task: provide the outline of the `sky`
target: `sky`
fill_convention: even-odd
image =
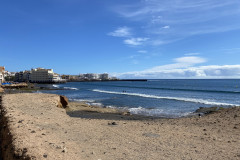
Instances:
[[[178,78],[194,79],[223,78],[240,78],[240,0],[234,0],[116,0],[41,0],[37,1],[29,0],[0,0],[0,66],[5,66],[6,70],[13,72],[16,71],[28,70],[39,67],[46,68],[53,68],[55,73],[76,75],[82,73],[108,73],[119,78],[179,79]]]

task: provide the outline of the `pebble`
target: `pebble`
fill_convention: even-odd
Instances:
[[[68,152],[67,151],[66,147],[64,147],[62,151],[64,153]]]
[[[117,123],[115,122],[109,122],[108,125],[117,125]]]
[[[25,120],[19,120],[18,123],[21,123]]]
[[[47,154],[44,154],[43,157],[46,158],[47,158]]]

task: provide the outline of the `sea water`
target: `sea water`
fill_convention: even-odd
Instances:
[[[47,87],[63,89],[61,90],[42,91],[46,93],[52,93],[64,95],[68,97],[70,101],[85,101],[92,105],[97,105],[101,107],[118,107],[116,108],[127,110],[133,114],[137,114],[150,116],[167,117],[175,118],[190,115],[194,113],[194,111],[200,107],[205,107],[218,106],[225,107],[240,106],[240,80],[198,80],[190,79],[192,80],[175,80],[172,79],[168,80],[159,80],[137,81],[119,81],[97,82],[72,82],[61,84],[48,85]]]

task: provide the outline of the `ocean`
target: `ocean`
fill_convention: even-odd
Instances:
[[[127,110],[132,114],[136,114],[150,116],[174,118],[192,115],[200,107],[210,107],[214,106],[225,107],[240,106],[240,80],[238,79],[217,80],[213,79],[196,79],[187,80],[183,79],[179,80],[172,79],[164,80],[135,81],[119,81],[97,82],[71,82],[63,84],[50,84],[46,87],[55,88],[59,88],[64,90],[52,90],[40,91],[46,93],[51,93],[65,95],[71,101],[85,101],[91,105],[96,105],[102,107],[115,107],[120,109]]]

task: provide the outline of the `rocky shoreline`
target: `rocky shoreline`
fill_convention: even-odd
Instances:
[[[81,159],[86,160],[105,159],[109,160],[116,159],[240,159],[240,107],[235,107],[227,109],[222,109],[202,117],[199,116],[175,119],[154,118],[141,116],[132,115],[112,109],[89,106],[83,103],[70,103],[66,106],[66,100],[62,101],[60,95],[29,93],[23,93],[19,94],[6,94],[2,96],[1,111],[1,147],[3,159],[57,159],[76,160]]]

